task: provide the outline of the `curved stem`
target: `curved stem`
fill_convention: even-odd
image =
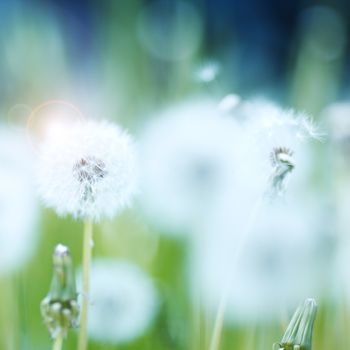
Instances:
[[[78,346],[78,350],[86,350],[88,341],[87,338],[88,311],[89,298],[90,282],[90,268],[92,245],[93,229],[93,225],[91,220],[86,220],[84,224],[84,229],[83,252],[83,281],[82,302],[81,313],[80,328]]]
[[[61,350],[62,348],[63,340],[63,336],[61,332],[60,332],[54,340],[53,345],[53,346],[52,350]]]

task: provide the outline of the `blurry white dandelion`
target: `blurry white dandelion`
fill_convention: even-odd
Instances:
[[[38,207],[34,190],[33,171],[31,164],[33,159],[32,155],[25,140],[24,134],[18,130],[9,129],[8,127],[0,126],[0,161],[1,165],[0,180],[0,274],[9,273],[21,267],[31,256],[35,249],[38,238]]]
[[[143,335],[151,325],[156,315],[158,308],[158,298],[156,290],[151,279],[139,268],[135,265],[129,262],[110,259],[97,259],[92,263],[91,270],[91,290],[90,305],[89,309],[90,317],[88,329],[89,337],[98,341],[114,344],[129,342]]]
[[[49,207],[55,209],[59,215],[71,214],[76,218],[92,218],[97,220],[102,217],[111,217],[128,204],[135,190],[136,180],[136,158],[131,137],[116,125],[107,122],[87,121],[81,123],[77,123],[65,129],[56,136],[53,134],[41,144],[38,172],[39,191],[44,202]]]
[[[159,224],[167,228],[173,229],[178,232],[191,229],[210,214],[222,198],[233,194],[234,203],[244,207],[244,202],[251,202],[252,197],[261,189],[262,179],[255,171],[255,153],[250,141],[235,120],[221,117],[216,104],[210,101],[200,100],[172,108],[165,112],[146,129],[141,140],[141,154],[143,201],[146,212]]]
[[[196,265],[202,282],[201,287],[203,294],[203,299],[208,307],[215,310],[222,296],[222,291],[229,285],[228,301],[226,315],[228,320],[235,322],[246,322],[270,320],[280,318],[283,313],[302,299],[310,295],[319,295],[322,290],[322,284],[329,271],[329,264],[332,247],[328,234],[325,230],[318,211],[308,209],[308,204],[303,205],[299,202],[284,204],[275,202],[272,204],[264,205],[246,242],[244,252],[240,257],[238,263],[234,259],[234,252],[237,239],[233,232],[235,228],[233,219],[231,223],[226,220],[226,226],[220,225],[219,231],[215,222],[205,227],[212,233],[204,235],[197,255],[200,259]]]

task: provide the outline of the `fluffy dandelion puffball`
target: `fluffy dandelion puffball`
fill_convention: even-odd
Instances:
[[[38,177],[39,191],[44,202],[49,207],[55,209],[60,216],[70,214],[77,218],[92,218],[97,220],[102,217],[111,217],[128,204],[136,189],[136,157],[132,139],[129,135],[116,125],[108,122],[86,121],[71,125],[56,135],[52,134],[41,144],[38,171]]]
[[[218,231],[214,222],[208,230],[214,230],[215,234],[205,234],[201,248],[200,260],[197,265],[202,284],[203,301],[210,309],[215,310],[225,289],[229,289],[228,307],[226,315],[229,321],[247,323],[254,321],[260,321],[278,319],[281,311],[291,308],[307,295],[319,296],[325,276],[330,276],[331,269],[325,256],[332,256],[332,241],[322,222],[320,212],[303,203],[303,201],[295,201],[285,204],[274,202],[263,207],[249,236],[246,241],[243,254],[235,260],[236,243],[238,239],[231,233],[235,230],[234,222],[228,223]]]
[[[0,126],[0,159],[1,163],[0,184],[0,274],[10,273],[19,268],[31,257],[35,249],[38,238],[38,208],[33,183],[32,155],[25,141],[24,134],[18,130],[15,130]]]
[[[254,169],[255,157],[255,152],[249,139],[234,119],[223,117],[218,110],[216,103],[208,100],[198,100],[168,109],[152,122],[142,135],[141,140],[142,198],[146,212],[159,225],[175,232],[185,232],[209,215],[227,193],[236,191],[234,195],[237,199],[237,193],[244,193],[243,201],[250,196],[251,191],[258,187],[261,182]]]
[[[151,325],[156,315],[158,308],[158,299],[156,290],[151,279],[139,268],[135,265],[129,262],[110,259],[96,259],[93,263],[91,269],[91,303],[89,311],[90,315],[88,332],[90,337],[96,341],[116,344],[129,342],[144,334]]]

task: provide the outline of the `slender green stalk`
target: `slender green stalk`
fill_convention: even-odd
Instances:
[[[54,340],[53,345],[53,346],[52,350],[61,350],[62,348],[63,340],[63,336],[61,332],[60,332]]]
[[[91,220],[86,220],[84,224],[83,254],[83,282],[82,301],[81,312],[80,329],[78,346],[78,350],[86,350],[88,341],[87,338],[88,312],[89,297],[90,285],[90,266],[92,251],[93,225]]]
[[[14,350],[17,348],[17,344],[16,340],[18,331],[18,319],[17,315],[18,311],[18,307],[15,295],[15,285],[12,276],[7,276],[0,280],[0,291],[2,301],[0,309],[1,311],[1,322],[0,320],[2,331],[0,345],[2,344],[6,349],[10,350]]]
[[[191,349],[194,350],[198,350],[202,349],[201,346],[201,314],[200,299],[199,295],[195,295],[198,293],[194,293],[194,298],[192,302],[192,340]]]
[[[234,278],[238,262],[245,247],[247,241],[251,233],[262,204],[263,198],[259,198],[259,200],[255,204],[251,213],[247,226],[244,231],[236,247],[234,254],[232,265],[231,274],[227,278],[227,282],[220,300],[217,312],[210,344],[210,350],[219,350],[220,345],[221,337],[228,300],[231,285]]]
[[[213,332],[210,345],[210,350],[218,350],[220,345],[221,339],[221,335],[223,327],[228,298],[228,291],[225,291],[220,301],[220,302],[216,316]]]

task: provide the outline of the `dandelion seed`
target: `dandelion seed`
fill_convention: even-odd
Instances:
[[[301,113],[298,117],[298,121],[300,124],[302,128],[303,134],[305,138],[311,138],[319,141],[322,142],[326,139],[326,134],[319,129],[315,124],[311,117],[303,113]]]
[[[63,138],[52,138],[47,140],[42,144],[40,156],[38,173],[39,181],[39,191],[46,205],[56,210],[59,215],[71,214],[76,218],[92,218],[97,220],[103,217],[111,217],[128,204],[135,190],[136,178],[136,163],[133,143],[129,135],[113,124],[105,122],[90,121],[83,123],[77,123],[67,130]]]
[[[90,319],[88,330],[91,338],[101,342],[105,342],[113,344],[126,343],[140,336],[150,327],[158,309],[157,293],[150,278],[141,270],[136,266],[128,262],[109,259],[97,259],[92,263],[91,270],[91,304],[89,309]]]

